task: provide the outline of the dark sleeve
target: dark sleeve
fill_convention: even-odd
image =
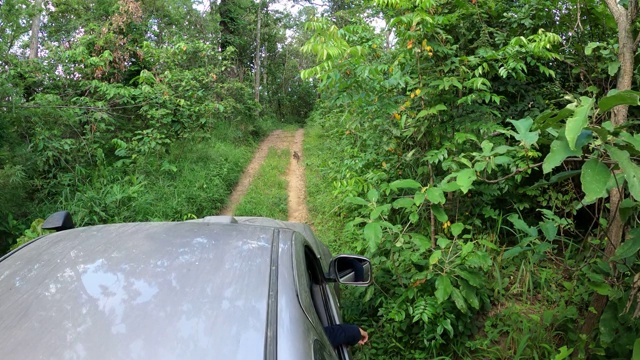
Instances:
[[[339,325],[326,326],[324,329],[327,336],[332,346],[335,347],[342,345],[354,345],[361,340],[361,335],[359,327],[355,325],[347,324],[337,324]]]

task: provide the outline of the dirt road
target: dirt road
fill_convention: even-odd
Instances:
[[[231,195],[228,203],[221,213],[221,215],[233,215],[237,206],[246,193],[251,183],[258,172],[267,155],[269,148],[274,147],[280,149],[289,149],[292,154],[297,153],[299,157],[292,156],[287,170],[286,177],[288,184],[288,220],[295,222],[304,222],[308,221],[308,212],[306,204],[306,186],[305,182],[303,148],[302,144],[304,136],[304,129],[299,129],[295,132],[287,132],[280,130],[275,131],[271,134],[262,142],[251,161]]]

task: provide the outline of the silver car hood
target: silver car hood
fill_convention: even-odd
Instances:
[[[271,251],[271,245],[276,229],[266,227],[200,222],[178,223],[145,223],[96,226],[65,231],[44,237],[8,256],[0,264],[0,332],[7,337],[0,347],[0,359],[263,359],[266,333]]]

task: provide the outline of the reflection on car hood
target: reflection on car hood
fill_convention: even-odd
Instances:
[[[264,355],[271,249],[275,228],[199,222],[180,223],[149,223],[106,225],[69,230],[47,236],[27,246],[0,262],[0,332],[7,336],[0,346],[0,359],[263,359]]]

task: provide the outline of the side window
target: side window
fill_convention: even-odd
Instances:
[[[331,324],[330,317],[329,307],[326,301],[326,290],[324,287],[324,281],[320,264],[314,254],[313,250],[309,247],[305,247],[305,265],[307,270],[310,287],[311,300],[312,300],[315,311],[323,327]]]
[[[316,360],[334,360],[336,355],[332,355],[332,354],[322,342],[317,339],[315,339],[313,343],[313,359]]]
[[[305,239],[302,236],[298,241],[294,242],[294,266],[298,297],[301,306],[315,330],[318,337],[313,340],[313,349],[314,359],[329,360],[335,360],[337,358],[344,359],[344,356],[340,355],[334,351],[324,333],[324,327],[333,323],[331,309],[327,296],[328,296],[322,268],[318,258],[311,247],[307,244]]]

